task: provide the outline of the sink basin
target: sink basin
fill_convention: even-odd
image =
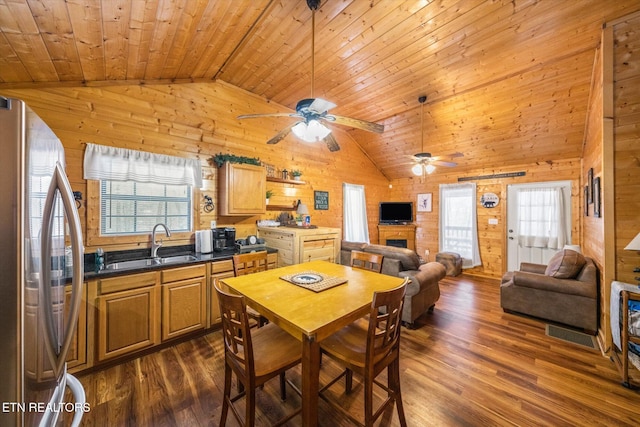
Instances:
[[[162,264],[180,262],[185,262],[194,261],[198,258],[192,255],[176,255],[178,256],[174,256],[159,258],[159,262]]]
[[[120,270],[142,268],[157,265],[184,262],[194,261],[198,258],[192,255],[178,255],[176,256],[172,256],[153,259],[151,258],[115,262],[106,265],[105,270]]]
[[[149,266],[156,264],[153,259],[141,259],[137,260],[133,260],[116,262],[108,264],[105,267],[106,270],[117,270],[128,269],[141,268]]]

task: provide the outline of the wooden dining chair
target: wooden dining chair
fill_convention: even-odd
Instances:
[[[280,377],[280,396],[283,402],[286,398],[286,386],[287,382],[301,396],[300,390],[284,376],[287,370],[301,363],[302,346],[300,341],[272,323],[251,331],[249,324],[244,296],[230,294],[221,290],[216,282],[214,286],[217,293],[222,320],[222,330],[224,342],[225,364],[225,372],[223,404],[220,422],[221,427],[225,426],[230,407],[238,423],[244,426],[254,426],[256,419],[255,411],[256,401],[255,390],[276,376]],[[232,385],[232,377],[234,373],[243,386],[237,395],[231,397]],[[246,397],[244,422],[234,403],[242,397]],[[285,416],[274,425],[282,425],[300,413],[301,407],[292,413]]]
[[[267,251],[259,251],[257,252],[252,252],[233,255],[234,276],[240,276],[268,270],[268,266]],[[256,322],[258,329],[267,323],[269,321],[257,311],[250,307],[247,307],[247,312],[250,318]]]
[[[401,323],[402,310],[408,279],[407,277],[402,285],[392,290],[374,293],[368,319],[360,319],[320,342],[322,353],[326,354],[347,369],[320,390],[320,397],[355,423],[362,426],[371,426],[387,408],[395,403],[401,427],[407,425],[401,397],[399,360]],[[352,381],[353,371],[363,377],[364,387],[364,423],[353,416],[348,411],[326,395],[326,391],[341,378],[345,376],[345,389],[347,394],[352,391]],[[373,388],[374,384],[386,391],[387,395],[385,400],[374,413],[373,404]],[[381,383],[375,378],[387,367],[387,386]],[[386,309],[384,314],[379,311],[382,307]]]
[[[364,269],[380,273],[382,269],[382,264],[384,256],[380,254],[377,254],[354,250],[351,253],[351,267]]]

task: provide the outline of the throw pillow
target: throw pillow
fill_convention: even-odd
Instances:
[[[545,271],[545,275],[561,279],[574,279],[580,272],[586,263],[586,260],[582,254],[572,250],[565,249],[555,254],[550,260]]]

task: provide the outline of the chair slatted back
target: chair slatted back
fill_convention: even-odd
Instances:
[[[268,270],[267,251],[260,251],[258,252],[253,252],[234,255],[233,260],[234,272],[235,276],[239,276]]]
[[[221,290],[216,282],[214,286],[217,293],[222,321],[222,327],[225,349],[225,355],[233,361],[236,366],[247,372],[253,371],[254,366],[253,353],[249,322],[247,314],[245,301],[243,296],[230,294]]]
[[[382,264],[384,256],[380,254],[370,253],[361,251],[353,250],[351,253],[351,267],[357,268],[364,269],[380,273],[382,269]]]
[[[367,365],[372,367],[386,357],[390,355],[399,348],[399,342],[401,327],[401,320],[407,283],[410,279],[406,278],[402,285],[394,289],[387,291],[374,293],[374,296],[369,316],[369,327],[367,339]]]

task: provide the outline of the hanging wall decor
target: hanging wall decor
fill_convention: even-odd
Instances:
[[[599,218],[601,217],[601,204],[600,181],[600,177],[595,177],[593,183],[593,195],[594,213],[594,217]]]
[[[431,212],[432,210],[432,193],[425,193],[423,194],[418,194],[417,209],[418,212]]]
[[[499,203],[499,197],[494,193],[486,193],[481,196],[481,197],[480,201],[483,207],[486,208],[495,208]]]
[[[589,204],[593,203],[594,187],[593,168],[588,169],[587,184],[589,188],[587,202]]]
[[[585,185],[584,190],[584,216],[589,216],[589,205],[588,200],[589,186],[587,185]]]

